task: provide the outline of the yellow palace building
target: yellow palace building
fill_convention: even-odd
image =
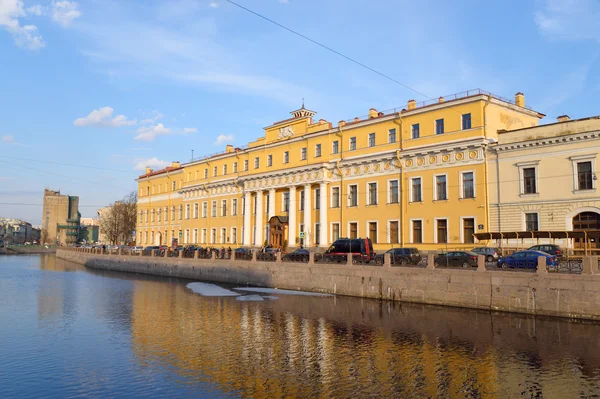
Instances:
[[[138,180],[138,208],[137,245],[169,245],[177,238],[179,243],[231,247],[272,245],[289,249],[300,246],[326,248],[339,237],[370,237],[377,251],[396,246],[410,246],[425,250],[472,247],[474,233],[488,231],[488,197],[486,151],[488,145],[497,141],[497,131],[536,126],[543,115],[526,107],[524,95],[518,92],[512,101],[481,90],[474,90],[421,103],[410,100],[405,108],[382,112],[370,108],[367,116],[333,124],[323,119],[313,120],[315,113],[303,107],[291,113],[291,118],[276,122],[265,128],[264,135],[242,149],[228,145],[223,153],[182,164],[175,162],[170,167],[157,171],[148,169]]]

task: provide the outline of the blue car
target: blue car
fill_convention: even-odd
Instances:
[[[520,251],[504,257],[498,260],[498,267],[505,268],[516,268],[537,269],[538,256],[546,257],[546,265],[549,267],[557,267],[559,262],[556,256],[548,254],[542,251],[524,250],[525,251]]]

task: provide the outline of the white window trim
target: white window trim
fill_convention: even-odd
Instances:
[[[357,143],[356,136],[349,138],[349,142],[348,151],[355,151],[358,147],[357,148]],[[355,147],[353,150],[352,146],[352,139],[354,139]]]
[[[207,228],[203,228],[201,232],[202,235],[200,239],[201,239],[201,243],[206,244],[207,244],[208,238]]]
[[[333,141],[332,142],[331,153],[334,154],[339,154],[340,152],[339,140],[335,140]],[[337,151],[334,151],[335,147],[334,146],[335,143],[337,143]]]
[[[461,216],[460,221],[460,242],[464,244],[465,243],[464,230],[464,220],[467,219],[473,219],[474,221],[474,233],[477,233],[478,229],[478,225],[477,218],[476,216]],[[474,244],[477,244],[478,242],[477,238],[474,238]]]
[[[425,225],[424,220],[423,218],[413,218],[409,219],[409,239],[411,244],[415,244],[413,235],[414,233],[414,229],[413,222],[416,221],[420,221],[421,223],[421,242],[416,244],[420,244],[424,243],[424,236],[425,234],[424,229]]]
[[[527,231],[526,226],[526,214],[537,214],[537,217],[538,231],[542,231],[541,226],[540,210],[529,210],[527,211],[523,211],[522,214],[522,231],[525,232]]]
[[[225,200],[221,200],[220,209],[221,207],[221,217],[226,217],[227,215],[226,216],[227,205],[227,201]],[[225,207],[223,207],[223,202],[225,202]],[[225,212],[223,211],[225,208]]]
[[[213,177],[216,177],[218,174],[218,168],[219,167],[215,166],[213,168]]]
[[[225,244],[227,241],[227,229],[223,227],[221,228],[220,229],[219,236],[220,240],[219,240],[221,244]]]
[[[305,209],[304,208],[305,201],[304,199],[306,194],[304,189],[298,191],[298,198],[297,211],[300,212],[304,212]]]
[[[205,168],[204,171],[204,179],[207,179],[208,177],[208,168]],[[175,183],[174,181],[173,183]]]
[[[351,208],[355,207],[359,207],[360,203],[359,198],[360,197],[358,187],[359,187],[358,183],[354,183],[352,184],[347,184],[347,192],[348,194],[346,198],[347,200],[347,207],[351,207]],[[356,186],[357,195],[356,196],[357,201],[356,202],[356,206],[352,206],[351,203],[351,197],[350,199],[351,192],[350,187],[352,186]]]
[[[188,203],[185,208],[185,219],[188,220],[190,219],[191,209],[191,205]]]
[[[460,171],[459,188],[459,198],[462,199],[472,199],[477,198],[476,181],[476,174],[475,170],[467,170],[463,171]],[[466,174],[467,173],[472,173],[473,175],[473,197],[464,197],[464,174]]]
[[[387,138],[388,140],[388,144],[393,144],[398,142],[398,131],[394,128],[390,129],[388,129],[388,134]],[[390,141],[390,134],[392,130],[395,132],[394,135],[395,140],[393,141],[394,142]]]
[[[389,204],[399,204],[400,202],[400,183],[399,179],[395,178],[396,179],[391,179],[387,180],[386,193],[387,191],[387,199],[386,203]],[[391,202],[391,188],[390,190],[391,182],[394,181],[398,182],[398,202]]]
[[[433,128],[434,136],[438,136],[442,135],[446,133],[445,130],[445,118],[439,118],[434,120],[433,121]],[[442,120],[444,125],[444,130],[442,133],[438,134],[437,131],[437,122],[438,120]]]
[[[236,227],[230,227],[230,239],[232,244],[237,244],[237,232]],[[235,231],[235,235],[234,233]]]
[[[360,222],[356,220],[349,220],[351,221],[347,221],[347,233],[346,237],[349,238],[350,238],[350,226],[352,223],[356,223],[357,227],[357,238],[361,237],[360,236],[359,232],[360,230]]]
[[[410,135],[411,139],[416,139],[421,138],[420,131],[420,123],[413,123],[415,124],[411,124],[411,128],[410,132],[411,136]],[[418,128],[419,132],[418,137],[414,137],[414,126],[418,126]]]
[[[461,120],[460,131],[467,130],[473,129],[473,116],[471,112],[467,112],[469,113],[461,114]],[[463,129],[463,124],[465,114],[470,116],[471,126],[471,127],[467,129]]]
[[[300,160],[302,161],[307,160],[307,147],[302,147],[300,151],[301,152],[300,156]]]
[[[368,140],[368,148],[372,148],[376,146],[376,132],[372,132],[367,135]],[[371,135],[373,135],[373,145],[371,145],[370,138],[371,140]]]
[[[518,167],[519,177],[519,185],[520,191],[519,189],[520,196],[533,196],[538,195],[540,190],[539,183],[539,175],[538,168],[540,161],[536,160],[537,161],[524,162],[518,163],[514,165]],[[528,168],[532,168],[532,166],[535,170],[535,175],[536,193],[525,193],[524,182],[524,169]]]
[[[259,157],[255,157],[254,160],[254,169],[258,169],[260,166],[260,164]]]
[[[315,157],[321,157],[322,155],[322,145],[320,143],[316,143],[318,144],[315,144]],[[319,152],[317,156],[317,153],[317,149],[319,149]]]
[[[291,193],[289,192],[286,193],[289,195],[288,204],[288,210],[285,209],[285,196],[286,192],[282,192],[281,195],[281,206],[282,212],[289,212],[289,205],[291,197]],[[298,209],[295,211],[298,211],[299,207],[297,206]]]
[[[218,237],[217,236],[217,229],[215,228],[211,228],[211,234],[210,238],[211,244],[215,244],[218,242],[216,242]]]
[[[449,195],[448,188],[449,184],[448,175],[447,173],[442,173],[440,174],[434,174],[433,177],[433,201],[448,201],[449,199]],[[437,177],[439,177],[440,176],[445,176],[446,186],[445,184],[446,190],[446,199],[444,200],[440,200],[438,199],[437,186]]]
[[[273,158],[272,154],[268,154],[270,155],[267,155],[267,167],[272,167],[273,163]],[[256,166],[255,167],[256,169]]]
[[[283,164],[287,164],[290,163],[289,156],[289,151],[284,151],[282,156],[282,160]],[[287,155],[287,161],[286,158],[286,153]]]
[[[317,241],[319,241],[318,245],[321,246],[323,243],[320,242],[320,230],[318,235],[317,233],[317,227],[318,225],[320,229],[320,222],[315,222],[314,225],[314,230],[313,244],[316,244]]]
[[[568,158],[572,161],[573,175],[573,192],[590,192],[596,189],[596,180],[592,178],[595,175],[596,167],[595,163],[597,154],[587,154],[585,155],[572,156]],[[579,189],[578,184],[578,175],[577,164],[582,162],[591,162],[592,182],[592,189]]]
[[[434,220],[434,238],[433,242],[436,244],[450,244],[451,242],[450,238],[451,238],[450,232],[450,228],[449,217],[435,217]],[[446,243],[442,243],[438,242],[438,228],[437,224],[439,220],[445,220],[446,222],[447,241]]]
[[[237,198],[232,198],[230,202],[230,212],[231,216],[237,216]]]
[[[209,209],[208,208],[208,201],[204,201],[202,204],[201,217],[204,218],[208,218]]]
[[[423,196],[423,183],[424,179],[420,176],[413,176],[409,178],[409,203],[422,203],[424,199]],[[413,201],[413,180],[415,179],[420,179],[421,183],[421,188],[420,193],[421,201]]]
[[[223,175],[227,175],[227,164],[223,164],[225,165],[222,165],[222,173]]]
[[[232,171],[233,173],[237,173],[238,171],[238,162],[233,162]]]
[[[338,225],[338,238],[341,238],[341,229],[340,222],[330,222],[329,235],[329,239],[332,244],[334,242],[333,235],[333,225]]]
[[[190,234],[190,229],[185,229],[184,239],[184,243],[187,244],[191,243],[190,242],[189,240]]]
[[[320,192],[320,187],[316,187],[313,191],[311,188],[311,190],[313,193],[313,200],[312,202],[313,210],[320,210],[320,199],[317,199],[317,190],[319,193],[319,195],[323,195],[324,194]],[[319,206],[319,208],[316,207]]]
[[[342,197],[341,190],[341,186],[337,185],[339,186],[331,186],[330,189],[330,201],[329,208],[332,209],[339,209],[337,208],[341,207]],[[333,190],[334,188],[338,188],[338,207],[333,208]]]
[[[211,208],[210,213],[211,217],[217,217],[218,213],[218,204],[217,200],[212,200],[211,204]]]
[[[400,241],[401,233],[401,226],[400,219],[388,219],[386,222],[386,243],[389,244],[400,244],[401,240]],[[391,240],[391,223],[393,222],[397,222],[398,224],[398,243],[392,243]]]
[[[198,229],[196,228],[194,229],[193,230],[193,238],[194,242],[192,243],[197,244],[199,240],[198,239]]]
[[[373,244],[380,243],[379,236],[379,220],[377,219],[373,219],[375,220],[368,220],[367,219],[365,229],[366,227],[366,232],[365,236],[366,238],[370,238],[369,231],[369,224],[372,223],[376,223],[377,229],[376,228],[376,233],[377,237],[376,242],[373,242]]]
[[[378,189],[379,189],[377,181],[369,181],[365,183],[366,190],[366,194],[365,196],[366,200],[365,202],[366,206],[375,206],[379,205],[379,193]],[[376,203],[371,205],[370,200],[370,194],[369,185],[374,183],[375,184],[376,190],[375,189],[376,195]]]

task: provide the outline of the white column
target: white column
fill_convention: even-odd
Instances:
[[[305,236],[304,243],[306,248],[311,247],[311,236],[312,232],[311,221],[311,215],[312,211],[311,206],[311,185],[304,185],[304,228]]]
[[[244,208],[244,222],[243,229],[244,227],[243,240],[243,246],[250,246],[251,244],[251,192],[245,192],[244,197],[245,201]]]
[[[269,221],[274,215],[275,217],[275,206],[276,194],[276,190],[274,189],[270,189],[269,192],[269,211],[268,215]]]
[[[296,186],[291,186],[289,190],[289,209],[288,216],[289,214],[288,223],[288,247],[296,247]]]
[[[261,247],[262,247],[263,243],[263,230],[264,232],[263,215],[264,211],[263,206],[263,191],[256,191],[256,218],[255,216],[256,229],[255,227],[256,232],[255,245]]]
[[[319,221],[320,225],[320,234],[319,241],[321,247],[328,247],[328,239],[327,241],[328,233],[328,205],[327,200],[328,196],[327,187],[327,183],[322,182],[324,183],[320,183],[320,213],[319,211],[320,219]]]

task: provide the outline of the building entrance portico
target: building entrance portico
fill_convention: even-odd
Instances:
[[[270,238],[269,243],[275,248],[283,249],[286,240],[288,227],[288,216],[273,216],[269,221],[269,226]]]

